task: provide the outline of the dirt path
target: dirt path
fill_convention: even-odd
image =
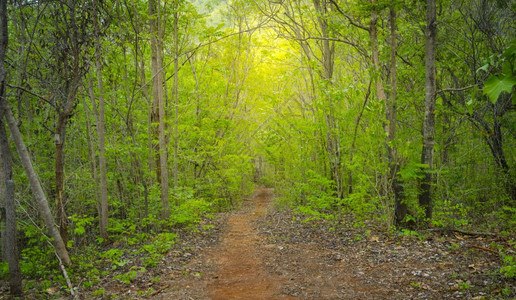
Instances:
[[[514,280],[492,275],[499,272],[500,260],[497,254],[489,251],[477,251],[478,247],[487,248],[492,241],[483,238],[447,237],[428,235],[425,239],[409,236],[386,235],[366,228],[343,227],[336,230],[333,223],[328,221],[307,222],[297,219],[302,217],[291,212],[268,209],[273,197],[272,189],[260,188],[242,204],[241,209],[220,216],[220,228],[211,242],[195,248],[187,248],[181,257],[188,255],[188,260],[181,260],[164,266],[163,280],[153,286],[152,299],[268,299],[441,299],[446,298],[473,299],[484,299],[502,294],[514,295]]]
[[[282,279],[267,272],[265,268],[262,253],[259,248],[263,246],[256,230],[251,223],[265,213],[268,204],[272,197],[272,190],[264,188],[257,190],[252,200],[245,203],[249,205],[243,212],[231,216],[228,220],[228,229],[222,239],[221,244],[209,253],[208,260],[214,261],[218,270],[207,287],[211,299],[294,299],[281,294]]]

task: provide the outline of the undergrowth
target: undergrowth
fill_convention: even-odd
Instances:
[[[206,233],[214,227],[209,224],[209,220],[214,218],[211,203],[204,200],[195,199],[187,201],[171,209],[170,218],[162,220],[155,214],[150,214],[139,222],[135,222],[128,219],[110,218],[109,241],[98,238],[93,230],[97,223],[94,217],[82,215],[74,215],[69,218],[74,224],[73,235],[68,245],[71,256],[72,264],[67,270],[75,289],[90,290],[93,296],[102,297],[106,292],[98,286],[109,277],[121,284],[131,284],[132,280],[154,268],[162,261],[175,244],[180,241],[179,233],[183,232],[200,233]],[[41,229],[32,224],[26,224],[23,228],[25,246],[21,252],[21,265],[25,292],[39,298],[55,298],[71,294],[60,269],[53,250],[47,237],[41,234]],[[0,279],[8,280],[9,272],[7,262],[0,262]]]

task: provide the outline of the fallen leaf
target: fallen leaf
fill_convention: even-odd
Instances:
[[[371,236],[369,240],[372,242],[379,242],[379,237],[377,236]]]

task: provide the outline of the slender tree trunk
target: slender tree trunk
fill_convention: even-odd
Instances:
[[[99,102],[97,131],[99,146],[99,158],[100,180],[100,193],[101,197],[100,206],[100,214],[99,218],[100,226],[100,234],[103,239],[108,239],[108,235],[107,231],[108,225],[108,203],[107,180],[107,169],[105,153],[105,114],[104,87],[102,77],[101,55],[100,32],[98,21],[98,2],[94,0],[94,15],[93,19],[95,32],[95,63],[97,79],[98,97]],[[95,105],[94,99],[92,98],[93,105]]]
[[[155,125],[159,123],[159,110],[160,88],[161,84],[158,80],[160,68],[158,53],[162,48],[159,48],[158,17],[159,17],[156,11],[156,0],[149,0],[150,32],[151,30],[151,68],[152,72],[151,76],[152,82],[152,89],[153,99],[150,114],[151,121],[150,125],[152,134],[148,137],[152,144],[151,148],[154,152],[150,154],[154,156],[156,176],[156,181],[161,185],[161,167],[160,158],[159,143],[154,142],[159,139],[159,126]]]
[[[394,6],[391,6],[390,11],[389,18],[391,26],[391,64],[390,69],[391,87],[390,100],[386,107],[387,119],[389,123],[388,127],[387,142],[387,147],[389,159],[391,185],[395,202],[395,221],[397,225],[401,224],[407,213],[407,206],[403,200],[403,190],[398,173],[399,169],[398,154],[397,148],[393,143],[396,137],[396,124],[397,120],[396,116],[397,112],[397,79],[396,56],[397,49],[396,34],[396,11]]]
[[[147,143],[149,152],[148,161],[148,166],[150,171],[152,167],[152,107],[150,103],[150,98],[148,94],[148,90],[146,85],[145,62],[143,53],[140,48],[139,44],[139,28],[135,24],[135,64],[137,67],[137,74],[139,74],[139,78],[144,97],[147,102],[148,106],[147,118],[148,122],[148,130],[147,134],[148,138]],[[149,179],[150,182],[148,182],[146,177],[140,169],[142,183],[144,190],[144,205],[143,218],[148,218],[149,199],[148,184],[152,185],[152,175]],[[139,20],[139,14],[137,8],[135,4],[135,0],[132,1],[134,9],[133,12],[137,24]],[[133,143],[137,144],[134,135],[134,130],[132,132]],[[142,162],[140,165],[143,166]]]
[[[87,105],[85,98],[83,96],[83,105],[86,117],[86,125],[90,156],[90,163],[95,184],[95,196],[96,200],[97,208],[97,212],[99,216],[101,215],[100,206],[100,193],[98,188],[96,187],[100,186],[100,181],[98,177],[96,158],[96,148],[94,142],[93,132],[91,124],[91,113]],[[93,85],[90,78],[88,89],[90,99],[94,99],[93,90]]]
[[[371,93],[372,79],[370,79],[362,107],[359,114],[355,120],[353,135],[350,151],[350,164],[351,166],[354,162],[354,156],[356,149],[356,143],[358,132],[358,128],[363,115],[365,109],[369,100]],[[348,194],[352,194],[353,192],[353,174],[350,169],[348,173]]]
[[[387,119],[389,119],[390,112],[389,107],[389,103],[386,96],[379,58],[378,39],[378,34],[377,25],[378,21],[377,0],[371,0],[372,7],[369,31],[371,44],[372,64],[375,73],[374,78],[377,99],[384,103]],[[383,192],[387,202],[387,208],[389,205],[388,200],[391,193],[389,187],[387,177],[390,177],[390,173],[381,177],[381,182]],[[382,121],[383,128],[386,135],[385,145],[388,155],[388,159],[390,159],[391,150],[388,143],[389,135],[389,126],[386,121]],[[388,213],[390,218],[390,209]]]
[[[22,284],[22,276],[19,261],[19,253],[17,247],[16,212],[14,193],[14,183],[12,176],[11,154],[4,123],[3,116],[0,120],[0,146],[2,165],[3,179],[5,183],[5,189],[4,193],[5,199],[5,212],[6,228],[2,235],[4,240],[3,255],[5,256],[9,266],[9,280],[10,294],[13,296],[21,296],[23,291]],[[5,94],[2,90],[2,98]]]
[[[376,0],[371,0],[372,5],[374,5],[373,11],[371,13],[370,27],[369,30],[371,44],[372,58],[372,63],[377,77],[375,81],[377,98],[382,102],[386,103],[386,96],[382,79],[380,75],[381,71],[379,59],[378,40],[377,24],[378,20],[378,15],[376,6],[377,2]],[[386,134],[389,131],[387,123],[383,123]]]
[[[5,186],[5,190],[3,194],[5,198],[5,217],[6,225],[5,230],[2,234],[2,253],[8,262],[9,270],[9,282],[10,294],[13,296],[21,296],[23,291],[22,282],[22,276],[19,261],[19,255],[17,247],[16,217],[16,213],[14,189],[14,182],[12,178],[12,157],[7,137],[4,121],[4,112],[0,109],[0,152],[2,167],[2,173]],[[5,56],[8,44],[8,31],[7,8],[6,1],[0,2],[0,97],[2,97],[2,102],[6,102],[6,92],[5,88],[6,84],[6,71],[4,66]]]
[[[394,212],[396,224],[400,224],[406,214],[407,208],[402,199],[403,190],[397,174],[399,167],[397,160],[397,149],[393,143],[396,135],[396,108],[397,86],[396,51],[397,51],[396,36],[396,17],[395,8],[391,6],[389,17],[391,28],[391,54],[390,71],[391,91],[389,99],[386,95],[380,67],[378,43],[378,33],[377,29],[378,15],[377,8],[373,6],[369,31],[371,43],[372,57],[372,63],[377,77],[375,81],[377,97],[379,101],[384,102],[385,107],[386,119],[383,125],[386,136],[385,145],[389,167],[388,178],[385,189],[387,198],[394,197]],[[377,0],[371,0],[372,5],[377,5]]]
[[[30,155],[27,149],[17,126],[17,123],[9,106],[5,99],[1,99],[0,102],[1,107],[4,111],[4,114],[12,136],[23,166],[28,177],[31,188],[32,189],[41,215],[48,230],[49,234],[52,239],[52,243],[55,249],[57,254],[64,264],[69,265],[71,262],[65,245],[57,227],[56,226],[47,200],[38,177],[34,169]]]
[[[430,171],[433,169],[433,156],[435,129],[435,117],[434,113],[435,107],[436,90],[435,51],[435,44],[437,32],[436,11],[435,0],[427,0],[427,19],[425,51],[425,110],[423,128],[423,146],[421,156],[421,163],[430,166],[420,184],[419,204],[424,208],[426,218],[429,219],[432,217],[432,203],[431,186],[433,178]]]
[[[58,118],[58,122],[56,127],[55,136],[55,182],[56,188],[55,193],[57,209],[57,215],[60,234],[65,245],[68,243],[68,231],[67,218],[65,208],[64,174],[64,142],[66,126],[66,123],[68,116],[65,112],[60,112]]]
[[[516,199],[516,188],[515,179],[511,175],[510,168],[504,153],[503,146],[503,137],[501,129],[501,123],[495,120],[492,128],[492,132],[488,138],[488,142],[491,146],[490,148],[494,158],[496,167],[501,170],[505,181],[504,186],[508,194],[514,202]]]
[[[179,16],[178,11],[179,7],[176,1],[175,3],[174,14],[174,84],[173,82],[174,96],[174,175],[174,191],[175,205],[178,206],[179,204],[177,195],[178,183],[178,68],[179,70],[178,63],[179,50],[178,29],[178,18]]]
[[[168,168],[167,161],[168,163],[165,130],[165,125],[164,121],[165,117],[165,113],[163,99],[163,65],[161,56],[162,54],[161,25],[159,9],[160,6],[161,6],[158,0],[157,6],[155,0],[149,0],[149,13],[151,17],[150,21],[151,33],[152,62],[153,76],[153,87],[155,100],[154,102],[158,107],[158,135],[159,143],[158,147],[159,157],[159,163],[157,166],[160,170],[160,176],[159,180],[161,189],[161,202],[162,206],[161,217],[164,219],[168,218],[169,214],[169,202],[168,195],[169,187]],[[158,8],[158,12],[157,13],[156,7]]]
[[[335,107],[334,100],[328,95],[327,104],[327,111],[325,114],[326,121],[328,129],[326,136],[326,141],[330,170],[330,174],[336,185],[338,198],[342,199],[344,194],[343,179],[341,168],[342,162],[340,151],[340,142],[338,138],[338,130],[334,114]],[[334,62],[334,44],[329,41],[329,37],[328,22],[326,18],[328,13],[327,1],[313,0],[314,5],[318,14],[317,19],[324,39],[322,42],[322,58],[323,68],[322,77],[328,87],[332,86]]]

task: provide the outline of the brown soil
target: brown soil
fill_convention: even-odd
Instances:
[[[515,278],[507,279],[499,272],[502,262],[499,252],[514,256],[513,242],[507,238],[480,236],[467,236],[451,232],[445,235],[437,232],[406,234],[384,234],[374,222],[368,222],[361,228],[345,224],[346,220],[310,220],[289,210],[276,210],[274,204],[272,189],[260,188],[244,202],[239,210],[218,215],[214,220],[206,220],[216,227],[206,231],[182,234],[180,244],[164,257],[161,264],[137,276],[127,285],[123,285],[112,277],[106,278],[101,286],[106,292],[106,298],[127,299],[374,299],[489,299],[514,298],[516,291]],[[97,286],[89,291],[81,291],[84,299],[94,298],[91,293]]]
[[[262,250],[262,239],[251,223],[263,215],[272,197],[271,189],[259,189],[249,204],[250,208],[241,213],[233,215],[228,219],[228,228],[220,245],[209,252],[208,260],[216,262],[217,271],[208,285],[209,297],[214,300],[235,299],[294,299],[281,294],[281,288],[285,279],[274,274],[268,273],[264,265]]]
[[[161,299],[450,299],[484,299],[514,296],[514,279],[504,279],[498,271],[501,263],[499,255],[481,248],[488,249],[492,243],[509,246],[503,239],[493,239],[482,237],[470,237],[453,234],[444,236],[434,233],[424,236],[388,235],[374,229],[374,223],[366,224],[364,228],[358,229],[340,222],[320,220],[308,221],[290,211],[275,210],[273,203],[273,193],[271,189],[260,188],[243,205],[242,210],[229,214],[226,227],[221,230],[218,244],[208,247],[196,256],[184,268],[198,271],[192,276],[175,277],[170,289],[161,294]]]

